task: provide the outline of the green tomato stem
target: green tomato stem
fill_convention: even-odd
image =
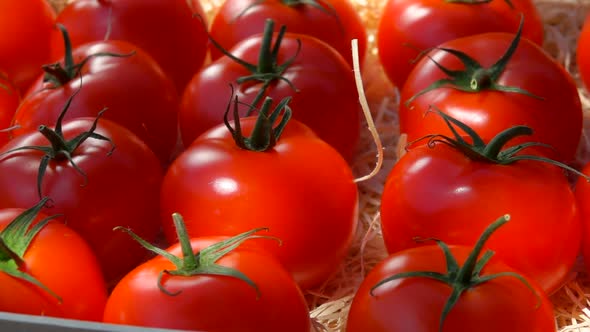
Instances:
[[[273,65],[272,50],[271,52],[273,38],[274,28],[274,20],[266,20],[260,49],[257,70],[260,73],[272,73],[274,69]]]
[[[269,97],[266,98],[258,115],[253,129],[251,135],[247,137],[243,135],[241,127],[240,118],[238,112],[238,102],[237,97],[233,99],[233,92],[224,115],[224,122],[226,127],[230,132],[237,146],[245,150],[260,152],[268,151],[275,146],[283,131],[292,116],[292,112],[288,105],[292,97],[285,97],[275,108],[271,113],[270,110],[273,100]],[[233,102],[233,106],[234,128],[229,122],[229,112]],[[282,116],[281,120],[274,128],[273,126],[280,116]]]
[[[173,213],[172,216],[175,227],[177,232],[179,243],[180,244],[183,258],[182,261],[182,266],[178,268],[191,271],[198,268],[199,264],[193,250],[188,233],[186,226],[181,215],[177,213]]]

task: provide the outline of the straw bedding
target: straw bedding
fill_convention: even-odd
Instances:
[[[384,163],[378,174],[370,179],[359,183],[360,194],[360,227],[353,247],[341,270],[321,287],[307,294],[316,331],[343,331],[348,310],[354,291],[370,268],[386,255],[379,228],[379,210],[380,196],[386,176],[398,157],[398,147],[403,140],[399,137],[396,117],[397,99],[397,91],[386,79],[377,60],[374,34],[383,0],[353,0],[366,23],[369,34],[369,51],[362,73],[366,96],[383,145]],[[586,15],[590,10],[590,0],[535,0],[545,23],[545,36],[544,48],[571,73],[578,83],[585,113],[585,129],[577,160],[580,165],[590,160],[590,94],[581,87],[575,61],[575,48],[580,29]],[[561,289],[551,296],[555,309],[556,326],[559,332],[590,332],[590,278],[581,261],[572,272],[570,281]],[[372,136],[368,130],[363,133],[362,141],[354,166],[355,174],[360,177],[370,173],[375,166],[377,152]],[[213,14],[223,0],[201,0],[204,8],[209,15]],[[65,4],[67,0],[51,0],[58,10]]]

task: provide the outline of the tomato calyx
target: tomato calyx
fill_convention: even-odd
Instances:
[[[482,271],[495,253],[489,249],[482,253],[485,244],[492,234],[499,228],[510,220],[510,215],[506,214],[499,218],[486,228],[476,243],[463,265],[460,266],[447,244],[440,240],[431,238],[427,239],[420,239],[421,241],[430,240],[434,241],[440,248],[443,251],[446,263],[446,272],[442,273],[430,271],[414,271],[402,272],[388,277],[380,281],[371,288],[370,292],[371,296],[375,296],[375,290],[381,286],[394,280],[410,278],[427,278],[444,283],[451,287],[452,291],[443,308],[439,322],[439,332],[442,331],[446,318],[461,296],[466,291],[486,283],[491,280],[503,277],[512,277],[522,282],[537,298],[537,304],[540,304],[540,296],[525,277],[515,272],[503,272],[481,276]]]
[[[251,72],[251,75],[240,77],[236,80],[236,84],[243,84],[249,82],[261,82],[263,84],[253,100],[250,108],[247,113],[248,116],[253,112],[254,108],[262,99],[265,92],[271,84],[277,80],[281,80],[285,82],[296,92],[298,91],[291,81],[284,77],[283,74],[288,67],[294,62],[300,51],[301,47],[301,41],[297,39],[298,48],[293,56],[289,58],[282,64],[278,64],[278,55],[280,48],[286,29],[285,25],[281,26],[273,46],[274,26],[274,21],[271,19],[266,19],[265,25],[257,64],[249,63],[235,56],[225,49],[212,38],[209,38],[213,45],[220,50],[223,54],[244,67]]]
[[[431,105],[431,107],[427,112],[433,112],[442,117],[446,124],[453,134],[453,137],[439,134],[432,134],[424,136],[408,143],[408,148],[417,142],[428,139],[428,146],[432,147],[437,143],[441,143],[446,144],[460,151],[473,160],[484,162],[504,165],[508,165],[516,162],[520,160],[530,160],[548,163],[561,168],[572,172],[590,181],[590,177],[568,165],[552,159],[540,156],[524,154],[517,154],[526,149],[534,146],[552,149],[550,145],[537,142],[527,142],[510,147],[504,148],[506,144],[517,137],[526,135],[529,136],[533,134],[533,129],[527,126],[521,125],[514,126],[504,130],[495,136],[486,144],[476,131],[464,123],[454,118]],[[462,135],[458,132],[455,126],[464,132],[469,138],[471,143],[464,139]]]
[[[58,161],[62,161],[67,160],[72,167],[83,177],[84,181],[82,186],[86,185],[87,181],[86,173],[75,163],[72,157],[80,145],[90,138],[107,141],[113,145],[106,155],[111,155],[115,148],[115,146],[111,139],[95,132],[99,120],[107,109],[105,108],[99,111],[90,128],[86,131],[69,140],[64,137],[62,127],[62,123],[74,97],[80,90],[77,90],[73,95],[69,97],[56,122],[54,129],[49,128],[48,126],[42,125],[38,126],[38,130],[49,142],[51,146],[23,146],[8,150],[0,154],[0,157],[14,152],[26,150],[36,150],[45,153],[40,162],[37,177],[37,192],[40,199],[42,196],[41,186],[47,168],[51,160]]]
[[[58,87],[63,86],[74,79],[75,77],[79,76],[81,69],[91,58],[101,56],[124,57],[132,56],[136,53],[135,51],[125,54],[120,54],[109,52],[99,52],[89,55],[78,63],[75,63],[73,56],[73,50],[68,32],[62,24],[58,23],[56,25],[61,32],[64,40],[64,45],[65,53],[63,66],[59,61],[51,64],[47,64],[42,66],[44,73],[43,82],[47,82],[51,83],[53,87]]]
[[[49,294],[61,303],[63,299],[33,276],[22,270],[26,270],[26,263],[23,258],[33,239],[43,228],[48,222],[56,218],[58,215],[48,216],[31,227],[33,221],[50,198],[44,197],[34,206],[26,210],[9,223],[0,233],[0,271],[1,271],[15,278],[20,279],[35,285]]]
[[[181,215],[177,213],[173,213],[172,215],[182,253],[182,257],[178,257],[145,241],[128,228],[120,227],[116,227],[115,230],[121,230],[127,233],[142,246],[156,254],[162,256],[174,264],[176,270],[164,270],[159,273],[157,284],[159,289],[168,296],[175,296],[179,294],[183,291],[171,292],[166,289],[163,284],[163,278],[165,275],[190,277],[200,275],[211,275],[226,276],[236,278],[246,283],[255,290],[258,299],[261,295],[258,286],[247,276],[238,270],[216,264],[219,259],[236,249],[244,242],[249,239],[258,238],[267,238],[276,240],[281,243],[279,239],[273,237],[256,235],[256,233],[264,230],[268,232],[268,228],[257,228],[222,241],[218,242],[203,249],[196,253],[194,253],[184,221]]]
[[[522,94],[534,98],[543,100],[543,98],[519,87],[500,85],[497,82],[516,50],[520,41],[524,20],[521,14],[519,26],[514,38],[505,53],[491,66],[487,68],[483,66],[474,59],[465,53],[458,50],[441,47],[435,47],[422,52],[442,71],[448,76],[448,77],[437,80],[405,101],[405,105],[407,106],[418,97],[433,90],[444,87],[453,88],[464,92],[475,93],[487,90]],[[443,66],[426,53],[433,49],[446,52],[456,57],[464,66],[464,70],[452,70]]]
[[[250,137],[245,137],[242,132],[238,110],[238,100],[237,96],[233,99],[233,104],[234,128],[230,125],[228,117],[232,102],[230,101],[224,114],[224,123],[230,132],[237,146],[246,150],[258,152],[263,152],[268,150],[275,146],[277,141],[280,137],[286,125],[292,116],[292,111],[288,105],[292,97],[284,97],[281,101],[269,115],[269,111],[273,101],[271,97],[266,97],[258,114]],[[277,120],[279,116],[282,116],[280,121],[274,128],[273,125]]]

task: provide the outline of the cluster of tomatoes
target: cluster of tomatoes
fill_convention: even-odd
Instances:
[[[56,14],[46,0],[2,1],[0,11],[13,14],[15,19],[0,23],[4,30],[19,31],[18,38],[0,38],[2,83],[2,148],[0,152],[0,208],[4,230],[0,233],[2,262],[0,310],[112,323],[209,331],[310,331],[311,323],[304,291],[322,284],[338,270],[354,238],[358,216],[358,191],[350,166],[360,134],[360,109],[351,65],[339,51],[354,37],[364,37],[364,27],[350,2],[318,9],[316,15],[330,24],[322,24],[325,38],[337,40],[340,47],[303,33],[310,25],[302,22],[299,34],[294,24],[259,13],[267,5],[229,1],[210,26],[198,1],[172,0],[75,1]],[[275,4],[288,10],[287,18],[299,11],[298,5]],[[339,21],[346,14],[357,19],[355,27]]]
[[[210,331],[308,331],[312,328],[304,292],[322,285],[339,269],[357,233],[359,192],[351,168],[359,139],[361,119],[350,54],[350,40],[358,39],[361,60],[366,52],[366,28],[352,4],[346,1],[225,1],[209,22],[198,0],[75,0],[57,14],[47,0],[13,0],[0,3],[0,12],[12,14],[0,23],[0,29],[15,33],[0,37],[0,278],[0,310],[111,323]],[[381,206],[381,230],[390,256],[369,273],[351,302],[347,331],[443,331],[554,330],[553,314],[547,297],[565,282],[582,245],[586,215],[590,213],[590,185],[582,173],[574,191],[564,171],[577,172],[572,166],[582,131],[582,109],[575,82],[563,68],[542,50],[543,25],[532,1],[467,1],[455,2],[390,0],[384,7],[378,31],[379,58],[388,77],[400,89],[399,126],[411,143],[391,171],[384,188]]]
[[[399,125],[409,144],[389,173],[383,189],[380,210],[381,231],[389,256],[370,271],[355,294],[348,317],[347,331],[556,331],[551,303],[546,299],[566,282],[579,254],[589,257],[590,221],[590,165],[579,165],[576,159],[583,126],[583,112],[577,86],[572,76],[541,47],[543,28],[533,2],[492,1],[484,5],[453,4],[433,1],[414,2],[410,10],[424,15],[410,15],[406,2],[391,0],[384,7],[399,14],[400,20],[381,21],[379,47],[381,59],[389,78],[400,87]],[[578,40],[578,62],[581,78],[590,84],[590,70],[584,49],[590,41],[590,20]],[[503,27],[515,27],[512,33],[477,30],[497,23]],[[432,42],[433,38],[452,35],[457,27],[475,33]],[[389,51],[395,45],[405,42],[412,46],[403,52]],[[418,59],[407,71],[399,70],[401,63],[411,63],[410,59]]]

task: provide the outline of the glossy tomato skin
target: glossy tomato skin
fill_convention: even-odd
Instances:
[[[135,45],[122,41],[99,41],[82,45],[73,51],[74,63],[79,63],[91,55],[101,52],[107,52],[117,54],[134,54],[126,57],[94,56],[83,66],[81,72],[82,78],[76,77],[60,85],[44,82],[41,75],[25,96],[14,117],[13,123],[19,125],[21,129],[11,131],[13,136],[17,136],[30,131],[36,131],[39,125],[54,125],[66,102],[72,95],[76,94],[64,119],[96,116],[104,107],[108,108],[103,116],[120,124],[129,129],[147,143],[163,163],[168,163],[176,148],[178,130],[177,121],[179,106],[179,97],[173,83],[150,55]]]
[[[363,281],[352,302],[347,323],[346,332],[406,332],[427,332],[438,331],[440,316],[444,305],[451,293],[451,288],[442,282],[422,277],[400,279],[386,283],[375,289],[374,296],[370,296],[370,289],[384,279],[402,272],[421,271],[446,272],[446,264],[441,248],[435,245],[429,245],[399,252],[391,255],[374,267]],[[555,325],[552,306],[547,297],[533,280],[528,280],[534,291],[530,289],[522,282],[513,277],[500,277],[465,291],[445,319],[442,332],[478,331],[483,332],[512,331],[555,332]],[[482,276],[504,272],[521,273],[494,257],[484,269]],[[451,246],[451,251],[462,265],[472,248],[459,246]]]
[[[381,220],[383,235],[388,252],[392,253],[421,245],[413,240],[414,237],[437,238],[449,244],[473,245],[490,221],[496,219],[499,214],[506,213],[512,215],[511,222],[496,232],[487,244],[502,260],[538,282],[546,292],[552,293],[563,284],[576,260],[581,241],[580,224],[580,215],[573,193],[562,170],[554,166],[540,162],[523,160],[509,165],[499,165],[472,161],[462,153],[442,143],[438,143],[432,148],[426,145],[416,146],[403,156],[393,168],[387,178],[382,196],[381,211]]]
[[[197,18],[193,18],[193,14],[199,15],[205,20],[204,12],[198,1],[174,0],[78,0],[70,3],[58,15],[56,21],[62,24],[68,29],[72,41],[72,45],[77,46],[93,41],[104,40],[125,40],[142,48],[151,55],[174,82],[177,90],[181,91],[192,76],[204,63],[207,52],[208,41],[206,23]],[[60,31],[55,29],[51,37],[52,59],[60,59],[63,55],[63,43]]]
[[[174,161],[165,175],[161,193],[162,220],[166,237],[171,242],[176,240],[173,224],[169,217],[174,211],[184,216],[189,235],[194,236],[224,235],[229,236],[258,227],[269,227],[269,235],[279,237],[284,243],[278,248],[275,243],[263,243],[264,248],[278,257],[303,289],[317,286],[336,271],[347,254],[357,227],[358,193],[351,170],[346,162],[335,150],[312,133],[310,129],[292,118],[275,147],[265,152],[256,152],[239,149],[224,126],[218,126],[203,134]],[[253,118],[241,120],[244,133],[250,132],[253,124]]]
[[[282,76],[293,84],[298,91],[294,90],[285,80],[278,80],[270,86],[266,95],[272,98],[276,103],[286,97],[293,97],[289,105],[293,110],[293,117],[310,127],[321,138],[337,149],[348,162],[352,160],[360,136],[360,109],[352,71],[341,55],[328,45],[314,37],[287,32],[282,40],[277,63],[282,64],[288,59],[296,55],[298,46],[297,40],[301,40],[301,50],[294,61],[285,71]],[[230,84],[235,84],[237,79],[251,74],[246,68],[227,57],[222,57],[211,63],[193,77],[182,97],[179,120],[182,141],[186,147],[198,136],[207,130],[223,122],[223,115],[231,96]],[[257,35],[245,39],[230,50],[231,54],[252,64],[257,64],[263,36]],[[247,82],[237,86],[235,94],[241,103],[251,104],[262,86],[262,83]],[[248,105],[240,105],[240,114],[245,115]]]
[[[67,224],[84,238],[94,250],[101,264],[106,281],[110,284],[122,276],[145,258],[145,250],[126,235],[112,230],[117,226],[129,227],[149,241],[154,241],[160,230],[158,202],[162,175],[161,167],[154,153],[138,138],[129,131],[113,122],[105,119],[100,119],[96,132],[111,139],[116,147],[112,154],[108,154],[112,147],[110,143],[102,140],[88,139],[76,150],[72,157],[77,166],[85,172],[87,180],[69,164],[68,160],[50,161],[42,182],[42,194],[51,197],[53,205],[42,210],[49,214],[63,214]],[[37,177],[39,164],[43,155],[38,151],[27,150],[18,152],[7,153],[0,158],[0,207],[31,207],[40,199],[37,192]],[[2,153],[18,147],[35,145],[48,146],[48,141],[38,132],[32,132],[13,139],[1,149]],[[93,118],[79,118],[64,122],[63,127],[64,136],[69,139],[89,129],[93,123]]]
[[[0,31],[5,31],[0,38],[0,67],[5,71],[9,79],[13,82],[20,92],[24,92],[41,73],[41,66],[50,60],[50,36],[56,16],[54,10],[46,0],[21,0],[17,1],[1,1],[0,6],[0,13],[4,13],[0,22]]]
[[[543,23],[537,8],[532,1],[528,0],[509,1],[514,7],[504,0],[495,0],[473,4],[440,0],[415,0],[411,1],[397,0],[388,0],[381,14],[377,32],[377,44],[379,51],[378,55],[385,72],[392,83],[401,89],[410,72],[414,65],[412,61],[419,57],[420,52],[457,38],[489,32],[501,32],[516,33],[522,14],[524,18],[523,37],[528,39],[541,46],[543,42],[544,32]]]
[[[243,331],[269,332],[274,331],[297,332],[310,331],[310,322],[307,305],[302,293],[292,277],[276,259],[252,246],[240,247],[218,259],[217,264],[240,271],[256,284],[260,294],[259,298],[254,288],[239,279],[225,276],[201,275],[188,277],[172,276],[164,276],[162,284],[167,291],[180,293],[174,296],[167,295],[160,290],[157,285],[158,276],[162,270],[175,270],[174,265],[160,255],[132,270],[114,289],[108,301],[104,315],[104,321],[108,323],[135,325],[139,326],[222,332]],[[224,239],[223,237],[203,237],[191,239],[192,248],[197,252]],[[181,258],[181,251],[178,244],[166,250]],[[247,241],[274,241],[265,239]]]
[[[399,113],[400,131],[407,134],[408,142],[430,134],[440,134],[451,135],[450,130],[441,117],[431,114],[425,115],[426,111],[433,105],[450,116],[470,126],[486,141],[505,129],[517,125],[527,125],[533,129],[533,135],[511,141],[511,146],[528,140],[548,144],[553,147],[556,153],[554,158],[566,162],[573,162],[580,140],[583,120],[581,103],[576,84],[570,74],[546,52],[537,45],[522,38],[516,50],[497,83],[501,85],[519,87],[540,98],[535,98],[521,93],[484,90],[476,93],[463,92],[456,89],[444,87],[433,90],[418,97],[407,105],[407,100],[434,82],[447,76],[429,59],[425,57],[418,63],[408,78],[401,91],[401,101]],[[461,51],[469,55],[487,69],[504,54],[515,35],[503,33],[488,33],[456,39],[442,44],[441,46]],[[453,70],[465,69],[455,57],[442,50],[434,50],[428,54],[443,66]]]
[[[0,73],[0,130],[8,129],[11,125],[12,119],[20,102],[20,96],[15,86],[7,79],[2,77]],[[0,146],[4,145],[10,138],[10,135],[8,131],[4,132],[0,132]]]
[[[45,225],[39,233],[34,237],[23,258],[26,263],[25,271],[62,298],[61,305],[57,299],[40,288],[22,280],[16,279],[0,271],[0,290],[3,294],[0,298],[0,311],[36,315],[40,315],[83,320],[100,321],[106,304],[107,296],[107,291],[100,267],[95,255],[84,239],[70,228],[59,221],[55,220]],[[0,212],[0,229],[4,229],[8,224],[25,210],[17,208],[2,208]],[[40,213],[35,222],[39,221],[47,217],[44,213]]]
[[[367,38],[364,24],[358,12],[349,0],[334,0],[326,1],[327,5],[322,10],[311,5],[302,4],[290,6],[283,0],[274,0],[261,2],[254,0],[243,1],[239,0],[224,1],[212,21],[211,28],[211,37],[226,49],[230,49],[240,41],[249,37],[260,33],[264,30],[265,22],[269,18],[274,20],[277,28],[284,24],[289,32],[313,36],[325,42],[336,49],[352,67],[352,54],[351,39],[358,39],[361,64],[366,52],[366,44]],[[222,54],[216,47],[210,47],[213,60],[219,58]]]
[[[580,77],[586,89],[590,88],[590,16],[587,16],[585,20],[579,35],[576,47],[576,61],[578,68]]]

